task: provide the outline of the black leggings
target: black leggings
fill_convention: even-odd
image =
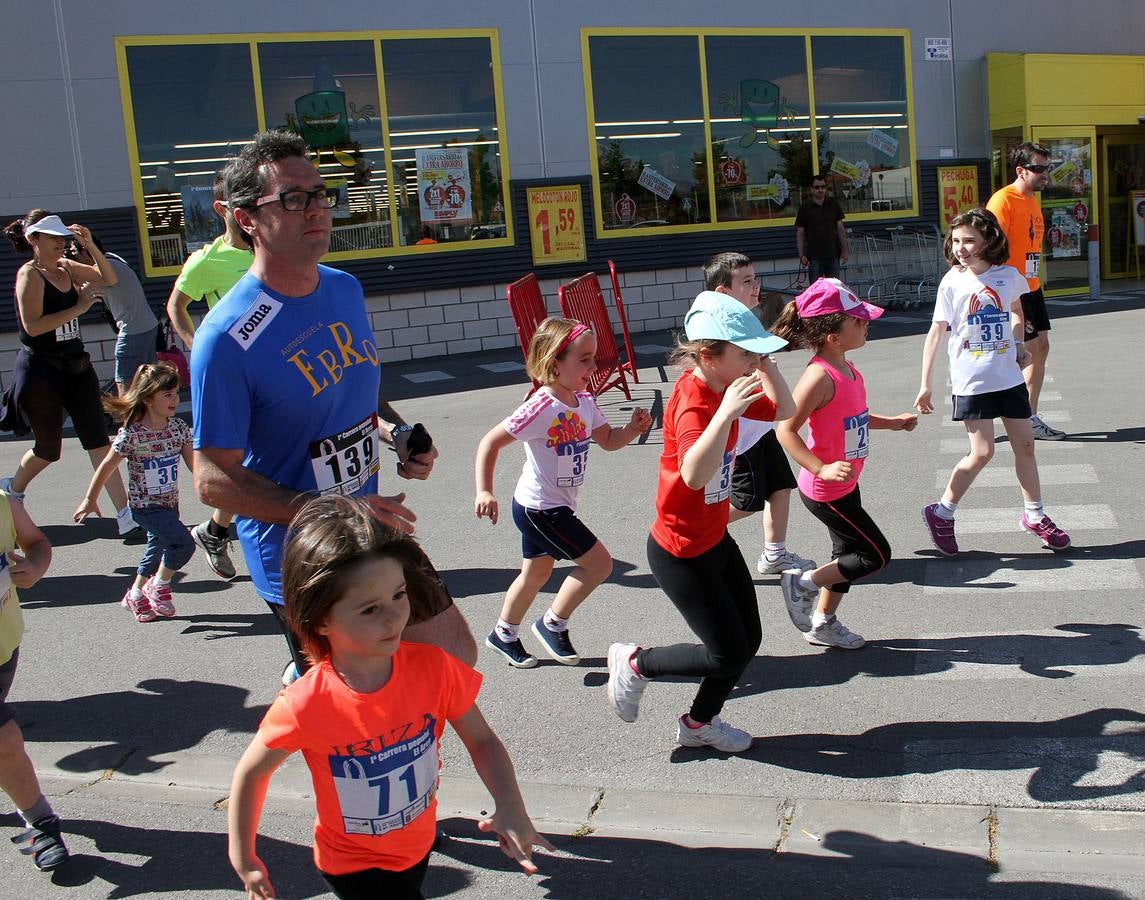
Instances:
[[[842,594],[848,593],[850,582],[871,574],[885,567],[890,560],[891,552],[888,541],[862,506],[859,486],[843,497],[830,501],[809,500],[801,491],[800,496],[807,509],[828,528],[832,541],[832,556],[846,581],[830,586],[831,591]]]
[[[428,853],[422,860],[408,869],[397,871],[375,868],[339,875],[320,873],[338,898],[347,900],[422,900],[421,888],[428,866],[430,856]]]
[[[109,445],[107,427],[102,408],[99,381],[94,369],[89,365],[81,372],[70,374],[57,368],[44,359],[23,349],[17,355],[16,366],[21,372],[15,375],[21,385],[17,399],[34,436],[33,453],[39,458],[50,463],[60,459],[62,444],[62,426],[65,412],[70,416],[81,445],[85,450],[101,449]]]
[[[657,582],[703,644],[681,644],[640,650],[635,658],[641,675],[651,678],[662,676],[701,676],[702,680],[688,715],[696,722],[708,722],[718,713],[761,644],[761,625],[754,583],[739,548],[728,533],[715,547],[696,557],[684,558],[674,556],[649,537],[647,551],[650,568]]]

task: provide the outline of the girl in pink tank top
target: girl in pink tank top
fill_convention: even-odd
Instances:
[[[888,418],[868,411],[864,379],[845,355],[865,345],[869,322],[883,314],[882,308],[863,302],[837,278],[821,278],[786,306],[772,332],[788,340],[791,347],[808,347],[815,352],[794,390],[796,414],[777,425],[777,434],[782,447],[801,466],[797,479],[802,501],[812,514],[826,525],[832,539],[832,562],[809,571],[789,570],[781,575],[781,586],[789,615],[808,643],[853,650],[864,646],[865,640],[838,621],[836,612],[852,581],[884,568],[890,558],[890,544],[862,506],[858,480],[868,454],[871,429],[914,430],[918,417],[911,412]],[[799,433],[805,423],[809,426],[806,442]]]

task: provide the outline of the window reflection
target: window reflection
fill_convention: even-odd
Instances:
[[[138,172],[144,198],[145,243],[153,267],[181,266],[188,253],[222,233],[222,224],[210,207],[215,174],[258,128],[248,43],[224,44],[126,47],[126,55],[139,167]]]
[[[331,252],[358,251],[393,246],[391,231],[374,48],[373,41],[262,43],[258,48],[266,126],[299,132],[311,149],[312,158],[328,186],[339,189],[339,202],[333,211]]]
[[[795,215],[790,192],[811,179],[810,129],[805,46],[802,36],[705,37],[705,51],[717,217],[718,221],[783,218]]]
[[[819,133],[820,167],[841,207],[847,212],[908,210],[913,204],[904,42],[901,37],[858,37],[816,36],[811,39],[816,123]]]
[[[400,244],[409,245],[503,238],[507,235],[491,40],[480,38],[419,38],[382,40],[382,54],[391,152],[390,169],[396,191]]]
[[[590,38],[595,143],[604,229],[613,229],[689,225],[710,221],[698,39],[693,36],[603,36]]]

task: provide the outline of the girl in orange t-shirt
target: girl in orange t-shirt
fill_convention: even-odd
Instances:
[[[317,810],[314,837],[314,863],[339,898],[418,897],[435,835],[440,740],[447,720],[453,725],[496,804],[495,814],[478,822],[479,830],[498,832],[502,850],[533,875],[532,846],[554,848],[537,833],[525,810],[509,756],[475,704],[481,675],[435,646],[401,642],[402,630],[436,590],[436,575],[416,541],[376,521],[365,500],[332,495],[308,502],[293,521],[282,561],[286,617],[313,666],[275,700],[234,772],[229,807],[229,857],[250,898],[276,896],[265,866],[254,850],[257,827],[270,776],[293,752],[300,750],[312,774]]]

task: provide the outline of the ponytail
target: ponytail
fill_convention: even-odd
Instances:
[[[802,348],[818,349],[830,334],[838,333],[847,319],[847,313],[837,312],[805,318],[800,317],[796,305],[796,300],[787,303],[770,329],[773,334],[788,341],[787,351]]]
[[[51,214],[48,210],[41,209],[32,209],[22,218],[13,221],[4,226],[3,233],[12,245],[15,252],[23,254],[33,254],[33,249],[25,234],[25,228]]]

